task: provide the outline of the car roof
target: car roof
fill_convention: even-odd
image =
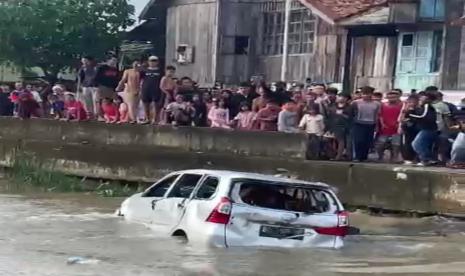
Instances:
[[[188,170],[178,171],[175,173],[183,173],[202,174],[206,174],[223,178],[231,179],[240,178],[256,179],[258,180],[276,182],[280,182],[292,184],[298,184],[318,186],[324,188],[330,188],[330,186],[324,183],[318,182],[311,182],[295,179],[284,177],[275,176],[255,173],[244,172],[224,170],[217,170],[197,169]]]

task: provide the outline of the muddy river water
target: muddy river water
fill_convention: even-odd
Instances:
[[[88,194],[2,194],[0,196],[0,276],[20,275],[33,276],[85,276],[110,275],[114,276],[139,275],[175,276],[180,275],[254,275],[258,276],[311,275],[323,276],[340,275],[465,275],[465,223],[437,217],[417,219],[409,218],[373,217],[357,212],[352,216],[352,224],[361,228],[363,235],[349,237],[343,250],[304,250],[243,248],[239,249],[218,249],[194,248],[175,239],[160,236],[143,226],[125,222],[112,214],[123,199],[108,199]]]

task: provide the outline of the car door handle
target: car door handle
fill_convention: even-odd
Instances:
[[[153,211],[154,210],[157,202],[157,200],[153,200],[151,203],[151,207]]]
[[[184,203],[179,203],[178,202],[177,207],[180,209],[184,208],[185,204],[184,206]]]

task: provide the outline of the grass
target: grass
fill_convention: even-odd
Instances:
[[[77,192],[92,192],[104,197],[126,197],[143,189],[145,185],[141,183],[131,183],[115,181],[106,181],[83,178],[76,177],[67,175],[63,173],[44,168],[44,166],[35,160],[36,159],[32,156],[22,154],[16,158],[11,170],[8,171],[9,180],[15,184],[15,188],[21,191],[60,192],[58,193]]]

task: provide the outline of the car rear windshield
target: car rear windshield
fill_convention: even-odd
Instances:
[[[319,213],[334,212],[338,210],[338,204],[333,195],[323,188],[317,188],[310,186],[306,187],[301,184],[296,184],[281,182],[275,182],[247,179],[237,179],[233,181],[231,196],[234,202],[247,204],[253,206],[272,209],[308,213]]]

